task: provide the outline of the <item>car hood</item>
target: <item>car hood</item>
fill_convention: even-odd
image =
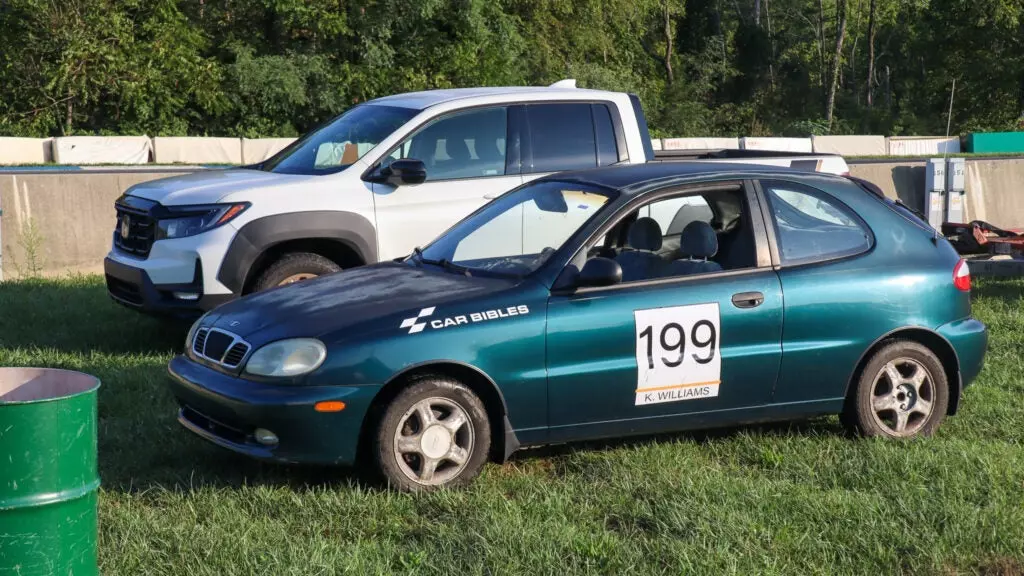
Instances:
[[[256,188],[294,184],[316,176],[280,174],[251,169],[215,169],[213,170],[201,170],[190,174],[159,179],[141,183],[129,188],[127,194],[155,201],[167,206],[215,203],[232,193]]]
[[[379,329],[398,329],[400,324],[384,321],[391,317],[399,317],[411,310],[417,313],[422,309],[481,296],[509,288],[517,284],[514,280],[474,277],[433,269],[391,262],[356,268],[258,293],[230,302],[214,310],[202,324],[232,332],[256,345],[275,340],[294,337],[317,337],[348,328],[356,328],[360,335]]]

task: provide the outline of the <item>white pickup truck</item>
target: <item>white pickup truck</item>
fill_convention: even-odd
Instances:
[[[570,79],[547,87],[452,89],[394,95],[359,104],[306,135],[261,164],[225,170],[210,170],[142,183],[128,189],[116,202],[117,219],[112,248],[104,262],[108,291],[116,301],[141,311],[189,316],[241,295],[351,267],[405,256],[493,198],[532,179],[557,171],[654,161],[655,155],[639,99],[629,94],[580,89]],[[793,165],[797,168],[842,173],[848,169],[841,156],[754,154],[740,152],[687,153],[686,159]]]

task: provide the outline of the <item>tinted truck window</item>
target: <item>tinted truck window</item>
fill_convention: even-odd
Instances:
[[[557,103],[531,105],[526,107],[531,137],[533,160],[532,172],[550,172],[590,168],[597,166],[596,142],[594,124],[590,103]]]

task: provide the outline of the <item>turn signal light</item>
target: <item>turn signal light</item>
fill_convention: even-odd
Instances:
[[[318,412],[340,412],[346,407],[345,403],[340,401],[323,401],[315,404],[314,409]]]

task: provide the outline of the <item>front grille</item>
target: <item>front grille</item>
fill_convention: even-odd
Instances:
[[[209,358],[219,362],[222,360],[227,350],[232,344],[234,339],[231,335],[218,331],[210,331],[207,336],[203,354]]]
[[[239,342],[232,345],[224,357],[223,362],[226,366],[233,367],[237,367],[248,352],[249,348],[246,344]]]
[[[156,222],[149,211],[141,208],[122,204],[115,204],[117,215],[117,222],[114,234],[114,243],[117,248],[130,254],[144,258],[148,256],[155,240]]]
[[[192,351],[198,357],[222,366],[233,369],[238,367],[251,349],[250,345],[236,335],[216,328],[201,328],[196,331],[192,344]]]
[[[205,348],[205,343],[208,331],[209,330],[204,328],[197,331],[194,340],[193,347],[193,351],[202,356]]]

